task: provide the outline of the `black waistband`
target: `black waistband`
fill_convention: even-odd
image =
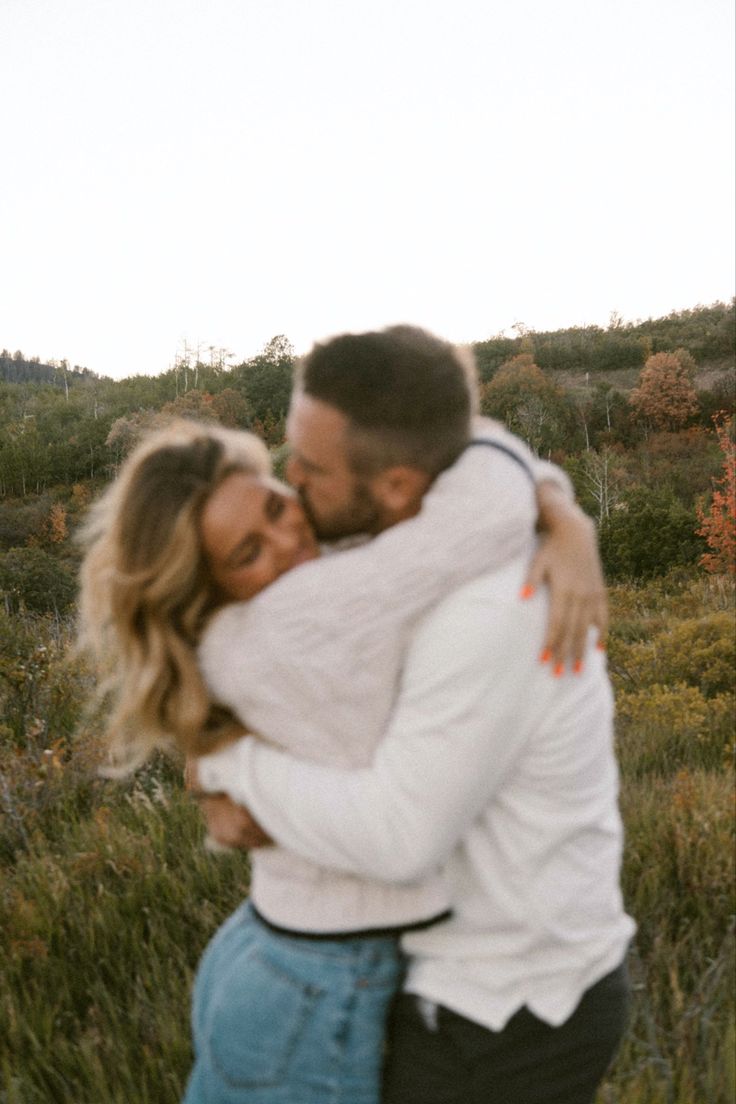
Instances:
[[[408,932],[421,931],[449,918],[451,914],[449,909],[430,918],[399,926],[369,928],[349,931],[325,932],[306,931],[288,928],[275,924],[263,916],[251,901],[250,907],[254,915],[264,926],[278,934],[287,936],[319,941],[346,941],[358,938],[380,938],[393,937],[397,938]]]

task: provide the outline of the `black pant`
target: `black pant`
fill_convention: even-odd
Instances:
[[[626,1025],[630,991],[624,964],[586,991],[572,1016],[559,1027],[550,1027],[525,1008],[516,1013],[501,1031],[494,1032],[441,1006],[438,1007],[436,1024],[424,1022],[416,996],[403,993],[396,999],[389,1028],[389,1052],[384,1083],[383,1104],[590,1104],[619,1043]]]

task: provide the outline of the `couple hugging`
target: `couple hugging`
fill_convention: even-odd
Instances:
[[[161,430],[139,446],[92,513],[82,576],[82,630],[114,697],[109,740],[117,761],[133,768],[155,747],[175,743],[186,753],[211,836],[220,843],[253,848],[251,896],[219,930],[202,956],[194,987],[192,1016],[195,1058],[184,1101],[197,1104],[589,1104],[622,1035],[628,998],[624,959],[634,926],[623,910],[619,886],[621,839],[610,690],[595,630],[605,631],[605,606],[592,527],[574,504],[565,476],[495,424],[476,419],[475,369],[463,352],[417,328],[396,327],[319,343],[298,367],[288,422],[290,489],[271,478],[266,448],[250,434],[186,422]]]

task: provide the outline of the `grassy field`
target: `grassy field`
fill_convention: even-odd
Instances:
[[[123,785],[96,777],[98,721],[79,712],[88,688],[84,670],[66,655],[66,628],[52,619],[9,618],[0,611],[0,865],[0,1104],[176,1104],[190,1063],[188,1019],[189,988],[199,955],[215,928],[248,890],[247,858],[203,852],[198,813],[182,792],[178,767],[160,760]],[[685,574],[646,586],[614,588],[610,662],[619,702],[618,739],[623,778],[622,805],[627,827],[624,885],[627,905],[641,927],[631,960],[636,1001],[630,1032],[600,1096],[601,1104],[732,1104],[736,1095],[734,989],[733,587],[721,580]]]

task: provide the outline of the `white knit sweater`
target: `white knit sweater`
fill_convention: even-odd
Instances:
[[[434,481],[417,517],[392,527],[362,546],[299,566],[247,603],[235,603],[218,612],[206,630],[200,649],[201,667],[214,700],[229,707],[248,729],[269,742],[314,761],[335,766],[356,767],[368,765],[389,721],[404,657],[417,622],[441,599],[462,584],[508,562],[528,548],[536,517],[534,487],[525,469],[495,447],[469,449],[454,466]],[[251,897],[258,910],[271,922],[290,929],[313,932],[333,932],[409,925],[433,917],[447,908],[447,894],[440,873],[431,873],[413,883],[392,884],[322,868],[278,846],[253,851]],[[570,488],[560,470],[534,459],[520,442],[499,427],[483,434],[522,457],[537,480],[551,478]],[[218,756],[220,774],[229,754],[227,749]],[[238,759],[233,748],[233,770]]]
[[[458,588],[424,618],[408,651],[399,698],[386,733],[369,767],[347,770],[297,758],[258,739],[238,739],[221,769],[218,752],[201,760],[201,774],[207,788],[224,789],[234,801],[245,804],[273,837],[299,854],[326,867],[402,884],[442,865],[453,902],[451,919],[405,936],[401,944],[411,958],[405,988],[496,1031],[524,1004],[550,1025],[565,1023],[584,991],[621,962],[635,926],[623,909],[619,883],[622,837],[612,733],[612,698],[601,651],[589,652],[582,673],[556,679],[538,660],[547,618],[546,593],[523,603],[516,598],[527,566],[524,558]]]

